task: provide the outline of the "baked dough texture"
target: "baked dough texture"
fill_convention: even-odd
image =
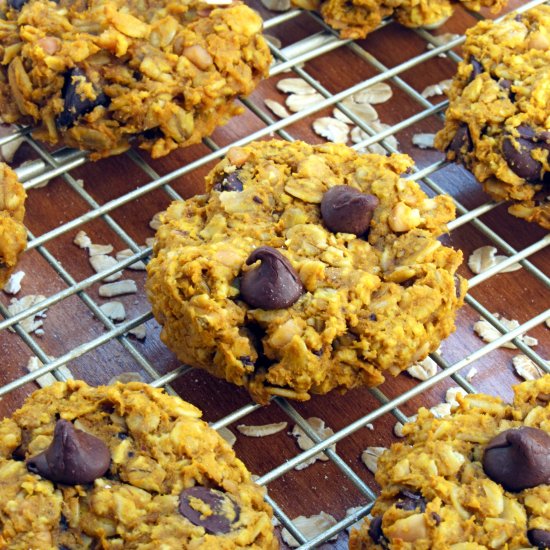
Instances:
[[[0,163],[0,290],[6,284],[16,264],[21,253],[26,249],[27,235],[23,222],[25,207],[26,192],[18,180],[15,172],[4,163]]]
[[[462,259],[462,253],[443,245],[436,237],[446,231],[446,223],[454,218],[454,206],[449,196],[428,197],[414,181],[399,177],[412,167],[412,160],[404,155],[363,155],[341,144],[312,145],[275,140],[232,149],[206,178],[206,194],[173,203],[161,217],[162,224],[157,232],[153,258],[148,266],[147,292],[156,318],[162,326],[161,338],[180,360],[248,389],[254,399],[264,404],[274,394],[306,401],[312,393],[323,394],[337,387],[342,390],[362,385],[374,386],[383,382],[385,372],[394,375],[434,350],[454,329],[455,310],[462,304],[466,283],[454,274]],[[283,255],[298,275],[305,292],[291,306],[268,310],[250,306],[242,299],[239,288],[242,275],[255,267],[244,264],[251,253],[260,246],[270,246]],[[343,184],[378,198],[367,237],[329,231],[321,220],[320,205],[326,190]]]
[[[550,192],[550,119],[549,115],[550,89],[550,6],[542,5],[521,14],[511,14],[500,22],[482,21],[468,31],[462,61],[448,93],[450,104],[447,110],[445,126],[436,136],[435,144],[441,150],[446,152],[449,159],[461,163],[471,171],[487,193],[496,200],[509,200],[514,202],[509,211],[514,215],[550,229],[550,202],[547,197]]]
[[[541,533],[550,541],[550,485],[545,483],[517,492],[506,491],[503,486],[488,477],[482,465],[484,450],[493,438],[506,430],[528,427],[544,431],[550,435],[550,374],[537,380],[525,382],[514,387],[515,397],[511,405],[499,398],[481,394],[458,396],[459,405],[449,417],[436,418],[425,408],[420,409],[417,421],[404,426],[405,440],[395,444],[379,458],[375,477],[382,489],[372,511],[373,521],[365,520],[359,529],[351,531],[350,550],[376,549],[423,550],[461,550],[547,548],[534,543],[542,540]],[[523,470],[532,467],[526,454],[521,465]],[[370,527],[381,519],[381,530]],[[369,528],[377,540],[377,544],[369,534]]]
[[[92,151],[92,158],[116,154],[128,149],[133,138],[156,159],[175,149],[196,143],[241,110],[233,103],[237,96],[250,94],[260,79],[266,75],[272,58],[261,34],[262,20],[255,12],[240,2],[217,6],[198,0],[149,0],[61,0],[57,2],[45,0],[0,0],[2,19],[0,30],[0,111],[5,122],[30,124],[36,127],[35,136],[50,143],[62,143]]]
[[[125,550],[182,549],[273,549],[278,547],[271,523],[271,509],[263,500],[264,490],[252,482],[249,473],[226,442],[200,418],[201,412],[190,404],[161,390],[137,382],[92,388],[81,381],[67,381],[39,390],[29,397],[22,408],[0,422],[0,547],[12,550],[93,549]],[[107,473],[90,484],[74,486],[54,483],[27,470],[24,460],[41,453],[50,445],[58,418],[71,422],[75,428],[93,435],[108,446],[111,456],[111,463]],[[214,490],[239,510],[227,534],[211,534],[178,512],[178,496],[183,490],[199,486]],[[202,510],[206,519],[211,511],[205,506]]]
[[[372,31],[377,28],[385,17],[393,16],[400,23],[408,27],[434,26],[443,22],[453,14],[454,5],[460,2],[452,0],[326,0],[292,0],[293,5],[306,9],[319,11],[326,22],[333,28],[339,31],[341,38],[359,39],[364,38]],[[483,7],[491,7],[493,12],[497,12],[505,5],[507,0],[460,0],[461,4],[468,9],[478,11]]]

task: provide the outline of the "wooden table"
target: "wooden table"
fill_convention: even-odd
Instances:
[[[421,150],[411,144],[412,135],[421,132],[433,133],[441,127],[442,95],[421,104],[418,95],[425,87],[451,77],[457,64],[451,58],[435,56],[426,59],[426,36],[390,23],[355,44],[335,40],[316,15],[295,12],[279,15],[255,5],[266,19],[267,33],[283,42],[277,52],[287,55],[302,51],[308,60],[292,74],[274,65],[273,76],[259,86],[243,107],[245,113],[214,133],[211,140],[154,161],[141,151],[86,164],[79,155],[68,155],[75,167],[40,189],[35,187],[38,162],[17,169],[29,188],[26,223],[33,237],[19,267],[27,273],[18,297],[39,293],[51,299],[42,336],[0,330],[0,344],[3,366],[0,376],[4,396],[0,404],[2,414],[7,415],[38,387],[34,382],[21,383],[29,356],[61,358],[74,376],[98,385],[123,372],[136,371],[148,382],[181,368],[181,374],[170,383],[175,392],[203,409],[205,418],[219,426],[226,424],[238,436],[234,449],[250,469],[268,484],[269,495],[290,518],[326,512],[341,521],[348,508],[368,504],[368,487],[376,491],[376,484],[359,456],[367,446],[389,446],[397,416],[389,412],[380,415],[380,401],[392,400],[411,390],[414,395],[400,406],[399,412],[411,416],[420,405],[431,406],[443,401],[447,387],[458,385],[511,398],[511,385],[520,381],[512,366],[512,357],[520,351],[498,348],[492,351],[471,329],[482,312],[537,325],[528,332],[540,342],[534,350],[543,359],[550,357],[550,332],[539,317],[549,305],[548,278],[550,260],[548,235],[541,229],[509,216],[504,205],[493,206],[469,173],[457,166],[439,165],[443,155],[433,150]],[[159,327],[151,317],[144,293],[144,272],[124,270],[124,277],[137,281],[138,294],[115,298],[124,303],[128,320],[116,326],[100,314],[97,307],[107,300],[98,296],[98,285],[85,251],[72,244],[77,231],[85,230],[94,243],[113,244],[115,251],[144,244],[154,233],[148,222],[177,196],[188,197],[201,190],[204,176],[227,146],[254,133],[266,139],[276,129],[285,137],[319,143],[325,141],[310,129],[313,121],[332,112],[331,97],[378,75],[385,70],[393,70],[398,80],[389,80],[395,94],[389,102],[376,106],[382,122],[392,125],[409,120],[396,134],[400,151],[411,154],[420,170],[429,167],[430,182],[454,197],[459,205],[459,218],[444,241],[464,252],[465,259],[478,247],[491,244],[508,256],[534,245],[540,249],[528,254],[522,270],[494,275],[477,283],[469,292],[469,303],[458,313],[457,330],[442,346],[442,364],[465,375],[474,366],[478,372],[470,383],[445,371],[442,381],[423,383],[405,374],[389,380],[375,392],[364,389],[318,397],[306,403],[276,402],[262,409],[253,406],[245,392],[196,370],[184,369],[159,340]],[[363,426],[337,441],[337,461],[319,462],[303,470],[285,469],[286,462],[301,452],[290,434],[295,418],[321,417],[335,432]],[[274,128],[274,117],[262,102],[267,97],[283,103],[285,95],[275,88],[276,81],[287,76],[303,76],[316,80],[329,101],[310,116],[286,119]],[[287,420],[288,429],[267,438],[250,438],[236,432],[236,424],[262,424]],[[48,151],[30,140],[19,149],[12,165],[42,158],[51,160]],[[434,34],[461,32],[476,21],[472,15],[460,10]],[[146,318],[147,336],[143,342],[122,334]],[[346,548],[347,538],[345,531],[326,547]],[[474,274],[463,264],[459,272],[470,280]],[[10,296],[0,293],[1,304],[9,305]],[[435,187],[421,183],[431,195]],[[410,68],[401,70],[409,60],[414,60]],[[479,213],[468,222],[470,211]],[[517,0],[510,7],[526,4]],[[432,112],[429,105],[441,105]]]

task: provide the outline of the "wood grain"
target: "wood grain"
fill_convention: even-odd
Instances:
[[[290,517],[327,512],[341,520],[348,508],[366,503],[365,498],[333,462],[318,462],[302,471],[290,471],[269,485],[269,493]],[[59,261],[64,274],[48,263],[37,249],[26,252],[19,267],[26,272],[21,295],[38,294],[49,296],[67,288],[66,274],[78,282],[94,274],[85,252],[72,244],[77,228],[47,242],[45,249]],[[471,290],[471,296],[489,310],[523,322],[542,312],[550,301],[548,289],[526,270],[494,276]],[[46,353],[56,358],[103,334],[105,327],[76,294],[51,307],[44,322],[45,335],[34,338]],[[62,178],[55,178],[47,187],[29,190],[26,223],[32,234],[39,236],[90,211],[90,204]],[[150,178],[127,155],[89,163],[71,172],[72,177],[83,180],[85,192],[100,206],[149,182]],[[185,399],[203,408],[205,420],[216,421],[250,402],[246,392],[193,369],[175,381],[171,386]],[[377,70],[358,57],[350,48],[342,47],[308,61],[303,70],[334,94],[377,74]],[[304,417],[318,416],[337,432],[380,405],[367,388],[339,394],[318,397],[292,406]],[[69,362],[72,374],[92,384],[107,383],[112,376],[127,371],[139,371],[146,380],[151,380],[120,341],[115,339]],[[289,429],[267,438],[253,438],[238,434],[235,450],[253,473],[263,475],[300,452]],[[391,23],[358,43],[387,67],[393,67],[425,51],[426,43],[413,31]],[[337,443],[338,454],[370,488],[377,489],[373,478],[359,457],[366,446],[387,446],[395,440],[392,431],[396,418],[388,413],[375,421],[372,429],[363,428]],[[160,188],[111,211],[110,218],[140,245],[155,233],[147,226],[153,215],[170,204],[170,197]],[[511,359],[518,351],[497,349],[471,364],[479,371],[473,381],[476,389],[510,398],[512,385],[520,381],[513,371]],[[482,216],[480,220],[514,248],[520,251],[545,236],[541,229],[510,217],[503,205]],[[471,175],[458,166],[447,166],[433,175],[433,180],[469,210],[489,201]],[[484,345],[471,329],[479,314],[469,305],[458,313],[457,330],[442,346],[443,356],[450,366]],[[0,333],[1,385],[23,376],[28,359],[33,353],[17,334],[5,330]],[[147,322],[147,339],[142,342],[130,337],[131,344],[163,375],[180,365],[159,340],[159,325],[152,319]],[[423,151],[412,146],[411,139],[416,132],[435,132],[442,126],[441,116],[431,116],[397,134],[400,151],[410,154],[421,168],[441,159],[441,154],[432,150]],[[455,62],[437,57],[398,76],[417,91],[453,75]],[[394,98],[377,108],[382,121],[391,125],[422,111],[424,107],[393,84]],[[211,153],[206,145],[200,144],[155,161],[139,150],[134,151],[161,176]],[[265,127],[264,121],[247,109],[245,113],[214,133],[212,139],[220,147]],[[305,13],[268,31],[287,45],[321,30],[321,25]],[[467,257],[477,247],[493,243],[473,224],[464,224],[445,239]],[[150,310],[144,294],[144,272],[126,270],[123,276],[136,280],[139,294],[115,298],[125,304],[129,320]],[[95,243],[111,243],[118,251],[129,245],[100,217],[81,226]],[[184,198],[202,191],[204,174],[214,165],[214,161],[170,182],[174,190]],[[430,406],[443,401],[446,389],[457,383],[448,379],[404,404],[402,412],[413,415],[419,406]],[[263,105],[264,97],[283,102],[286,96],[275,88],[276,81],[292,74],[286,73],[263,82],[249,99],[266,115],[273,116]],[[274,402],[236,423],[257,424],[289,420],[283,410]],[[332,111],[326,109],[287,128],[292,138],[318,143],[324,141],[310,129],[313,120]],[[31,382],[3,397],[0,406],[1,415],[9,415],[37,386]],[[404,374],[386,381],[380,389],[390,399],[417,385],[417,381]],[[461,32],[476,21],[471,15],[460,10],[436,33]],[[550,357],[549,329],[540,324],[530,333],[540,341],[536,351],[544,358]],[[550,254],[545,249],[528,259],[542,271],[550,274]],[[14,165],[37,157],[32,147],[25,145],[17,152]],[[97,283],[84,292],[95,302],[101,304]],[[337,541],[323,547],[346,548],[347,534],[341,533]],[[465,264],[459,270],[467,279],[473,276]],[[0,301],[7,306],[10,297],[0,292]],[[256,5],[266,18],[275,15]],[[516,0],[510,7],[523,4]],[[437,97],[434,105],[445,98]]]

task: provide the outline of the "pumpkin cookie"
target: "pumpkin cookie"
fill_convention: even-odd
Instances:
[[[0,86],[0,111],[5,122],[30,124],[36,127],[34,135],[43,140],[91,150],[93,158],[115,154],[128,149],[132,137],[155,158],[165,155],[174,149],[196,143],[240,111],[233,101],[237,96],[251,93],[260,78],[267,75],[271,59],[268,47],[261,35],[262,20],[254,11],[238,1],[218,6],[199,0],[154,0],[145,3],[138,0],[59,0],[0,0],[0,11],[3,20],[0,32],[1,81]]]
[[[248,389],[255,400],[264,403],[274,394],[301,400],[339,388],[380,385],[386,372],[394,375],[431,352],[454,330],[455,311],[462,303],[466,282],[454,275],[463,255],[437,240],[455,214],[451,198],[444,195],[429,199],[415,182],[400,178],[413,164],[406,155],[362,155],[341,144],[312,146],[302,142],[268,141],[232,149],[206,178],[206,194],[173,203],[163,216],[148,273],[147,291],[156,318],[163,327],[161,337],[182,361]]]
[[[451,550],[550,548],[550,374],[540,379],[515,386],[514,404],[506,404],[500,398],[484,395],[458,396],[459,406],[449,417],[435,418],[427,409],[420,409],[418,421],[404,426],[405,440],[395,444],[379,458],[376,479],[383,489],[372,510],[373,519],[364,521],[359,530],[351,531],[350,549]]]
[[[249,473],[226,442],[200,418],[201,412],[192,405],[145,384],[135,382],[94,388],[80,381],[55,384],[32,394],[20,410],[0,422],[0,547],[14,550],[87,549],[141,549],[160,548],[172,550],[184,548],[277,549],[271,522],[271,509],[263,500],[263,490],[252,482]]]
[[[394,16],[397,21],[408,27],[436,26],[444,21],[453,14],[453,4],[458,4],[456,0],[331,0],[292,0],[292,4],[298,7],[311,10],[318,10],[329,25],[340,32],[340,37],[355,39],[365,38],[371,31],[377,28],[385,17]],[[505,5],[506,0],[459,0],[468,9],[478,11],[482,6],[490,7],[496,12]]]
[[[18,260],[19,256],[26,247],[27,239],[26,231],[22,222],[25,214],[25,209],[24,205],[26,194],[15,173],[5,163],[0,163],[0,289],[6,284]]]
[[[487,193],[496,200],[510,200],[515,202],[509,210],[513,215],[536,223],[550,230],[550,200],[546,197],[550,192],[550,121],[548,108],[550,83],[550,6],[541,5],[522,14],[508,16],[500,22],[482,21],[467,32],[467,39],[463,48],[464,60],[459,64],[457,74],[449,91],[450,106],[447,110],[445,126],[436,136],[435,145],[447,153],[448,158],[462,164],[472,172]]]

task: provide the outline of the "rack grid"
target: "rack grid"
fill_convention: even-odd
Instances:
[[[44,223],[28,223],[28,253],[35,251],[31,264],[44,266],[26,277],[37,280],[37,289],[45,278],[55,279],[55,288],[41,301],[16,314],[8,314],[9,296],[1,296],[0,344],[7,353],[0,394],[20,404],[24,395],[36,388],[35,380],[50,371],[58,380],[66,380],[66,372],[58,367],[66,366],[76,375],[97,383],[83,368],[116,343],[124,365],[131,364],[153,385],[165,387],[172,394],[181,393],[181,381],[195,376],[195,371],[186,365],[175,364],[168,352],[150,353],[158,345],[158,328],[144,302],[129,319],[116,324],[103,313],[96,289],[101,280],[151,256],[151,248],[135,237],[142,232],[133,216],[121,216],[119,210],[149,203],[166,205],[193,192],[180,184],[185,177],[199,183],[206,171],[232,147],[274,135],[289,141],[313,136],[308,129],[312,117],[335,107],[369,136],[353,146],[359,150],[378,143],[388,153],[398,152],[391,138],[440,121],[448,102],[432,103],[421,94],[410,73],[444,55],[444,63],[453,64],[461,59],[455,49],[465,40],[463,35],[439,47],[434,37],[440,31],[408,30],[407,34],[423,46],[416,55],[390,64],[372,53],[369,41],[341,40],[316,13],[293,10],[270,16],[258,5],[265,17],[265,32],[286,35],[287,26],[304,37],[283,46],[273,40],[270,45],[275,60],[268,79],[249,99],[243,99],[245,132],[238,133],[233,123],[187,153],[175,154],[177,166],[153,162],[135,149],[125,153],[119,165],[142,181],[139,186],[124,184],[114,197],[96,196],[93,184],[80,185],[79,177],[96,176],[102,162],[119,170],[112,159],[89,164],[86,153],[64,148],[52,151],[33,139],[28,128],[18,127],[16,131],[0,139],[0,148],[21,137],[26,145],[22,149],[30,160],[15,169],[29,194],[28,204],[37,210],[39,199],[47,201],[49,188],[39,189],[46,181],[60,193],[70,196],[81,211],[50,228]],[[494,355],[503,343],[512,342],[544,372],[550,373],[549,363],[542,357],[550,351],[545,321],[550,318],[550,309],[544,308],[550,285],[548,257],[541,254],[550,244],[550,235],[537,230],[524,231],[521,239],[511,239],[509,231],[500,231],[491,216],[500,209],[500,217],[518,228],[521,222],[511,220],[498,204],[485,198],[472,205],[472,200],[447,182],[468,177],[462,169],[449,167],[442,157],[427,153],[410,177],[418,181],[429,194],[452,193],[458,218],[448,225],[451,240],[465,228],[474,238],[496,247],[510,258],[480,274],[469,277],[469,292],[466,299],[469,315],[459,313],[459,333],[463,334],[473,313],[485,319],[503,335],[489,344],[480,344],[474,337],[446,352],[431,354],[439,368],[438,373],[423,382],[408,380],[396,389],[390,384],[361,393],[378,404],[366,414],[341,418],[340,426],[329,438],[321,439],[307,422],[304,406],[276,396],[266,409],[239,396],[228,412],[207,406],[212,426],[217,430],[258,415],[284,417],[288,422],[299,425],[315,444],[310,450],[295,453],[262,473],[257,482],[269,488],[267,499],[279,520],[304,549],[317,547],[343,533],[331,546],[345,547],[345,529],[370,512],[377,490],[367,469],[330,446],[341,444],[382,417],[405,423],[416,405],[434,397],[430,391],[453,383],[472,393],[479,389],[459,371]],[[321,451],[325,451],[332,469],[356,490],[356,508],[325,531],[309,540],[292,523],[302,508],[290,505],[272,485]],[[342,101],[348,96],[386,80],[394,90],[416,105],[417,111],[380,131],[350,111]],[[492,311],[492,302],[473,290],[490,282],[498,288],[497,278],[504,269],[517,262],[522,265],[518,283],[529,285],[544,299],[530,308],[527,318],[523,310],[506,312],[523,318],[518,327],[510,331]],[[67,246],[79,229],[99,227],[98,234],[111,235],[121,246],[131,249],[132,255],[105,271],[91,276],[84,269],[75,269],[71,258],[78,252]],[[312,106],[277,121],[263,105],[263,98],[273,96],[277,78],[291,72],[311,85],[325,98]],[[326,55],[347,55],[370,76],[334,92],[334,82],[324,85],[319,70]],[[87,319],[79,340],[71,336],[62,353],[52,358],[46,348],[57,328],[68,326],[63,319],[63,304]],[[26,333],[19,322],[46,309],[52,312],[59,308],[60,314],[45,322],[45,337]],[[130,330],[145,323],[154,330],[143,345],[128,334]],[[20,365],[31,352],[44,366],[26,375]],[[519,337],[535,329],[544,339],[536,349],[527,346]],[[390,36],[392,23],[386,20],[373,35],[380,37]],[[315,405],[334,409],[334,398],[327,396],[317,399]],[[520,4],[518,11],[530,10],[544,1],[534,0]],[[332,495],[323,490],[324,511],[331,512]],[[503,394],[508,397],[511,375],[502,377]],[[228,386],[216,381],[213,391],[227,392]],[[143,289],[144,273],[131,272]],[[267,455],[273,447],[260,442],[258,448]],[[480,14],[462,14],[473,22]],[[12,403],[9,399],[2,412],[8,414]],[[391,442],[391,435],[384,434],[384,443]],[[85,254],[78,261],[87,267]]]

